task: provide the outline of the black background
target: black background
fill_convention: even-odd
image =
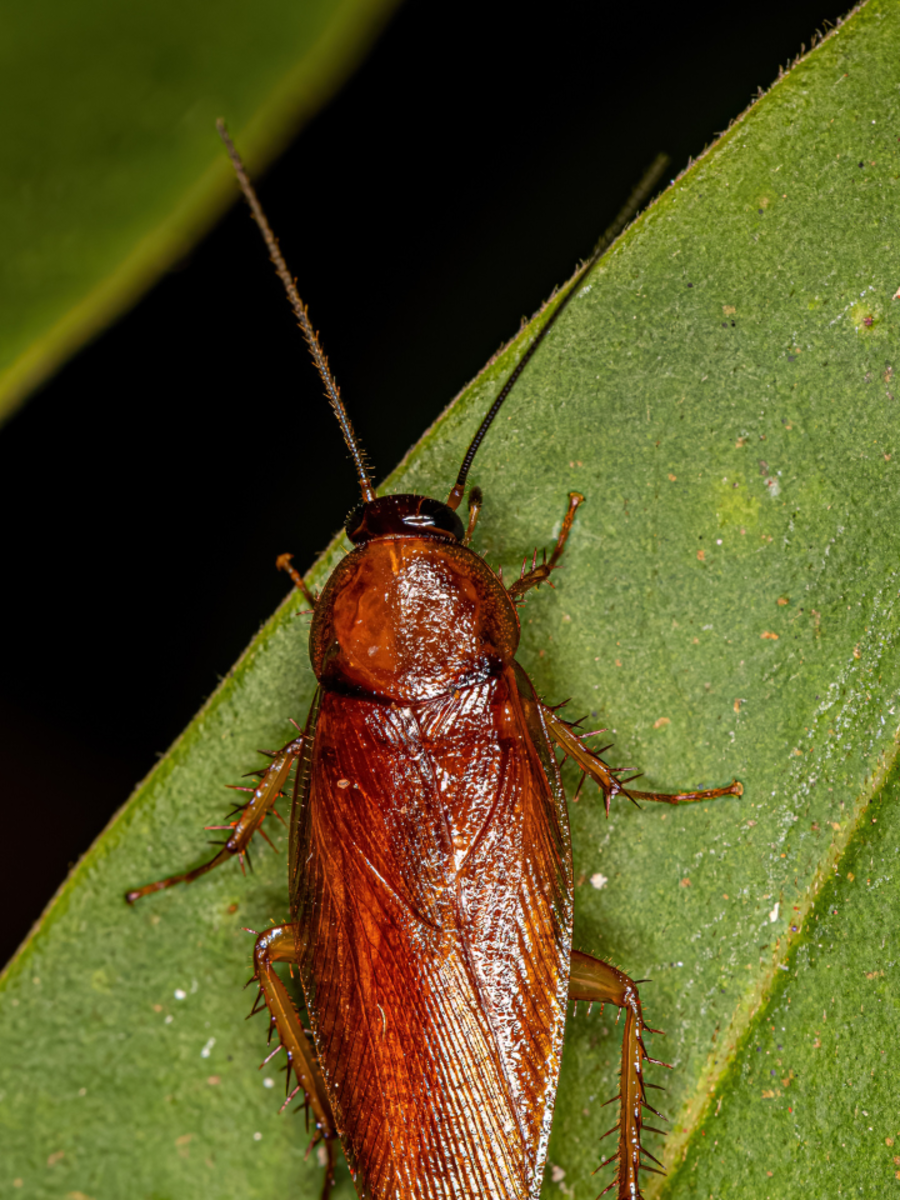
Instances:
[[[289,587],[273,566],[276,554],[290,549],[304,571],[357,499],[353,474],[278,284],[244,209],[237,205],[215,231],[126,317],[74,359],[0,433],[4,651],[0,677],[0,770],[3,822],[0,963],[13,951],[73,863],[200,705]],[[261,183],[260,191],[380,479],[452,397],[590,249],[659,149],[672,156],[671,176],[704,148],[824,23],[842,15],[832,0],[767,0],[715,8],[558,2],[540,10],[495,0],[407,0],[361,68]]]

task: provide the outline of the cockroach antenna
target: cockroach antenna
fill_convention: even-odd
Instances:
[[[490,426],[522,372],[552,327],[576,293],[581,282],[648,199],[670,161],[666,154],[660,153],[646,171],[620,211],[597,243],[588,259],[577,273],[571,284],[513,370],[481,424],[466,453],[456,482],[447,500],[448,507],[457,508],[464,494],[467,477],[473,460]]]
[[[227,150],[240,186],[268,249],[270,258],[282,283],[325,388],[326,395],[339,423],[344,439],[354,463],[364,503],[376,500],[376,495],[366,468],[364,453],[342,401],[338,387],[331,372],[317,333],[309,318],[307,308],[301,298],[254,189],[250,181],[241,158],[232,141],[223,118],[216,121],[217,130]]]

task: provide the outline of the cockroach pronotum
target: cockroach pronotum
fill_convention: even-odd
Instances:
[[[609,1002],[625,1011],[616,1149],[600,1166],[615,1163],[619,1200],[640,1198],[639,1171],[660,1169],[643,1142],[646,1099],[644,1021],[636,982],[606,962],[572,950],[573,887],[568,816],[556,748],[600,786],[608,815],[613,797],[675,804],[743,793],[741,785],[675,794],[641,792],[586,744],[589,737],[542,700],[514,657],[519,638],[517,607],[528,591],[552,580],[583,496],[573,492],[554,549],[540,564],[535,556],[508,588],[470,545],[483,497],[471,487],[465,528],[458,514],[474,455],[517,378],[580,282],[647,195],[656,178],[646,177],[509,376],[471,442],[446,503],[418,495],[376,496],[361,449],[316,333],[234,146],[220,121],[219,129],[322,380],[356,470],[362,498],[344,526],[353,547],[316,598],[285,554],[279,560],[311,608],[310,655],[319,686],[303,731],[270,759],[220,851],[206,864],[127,893],[128,901],[201,876],[235,856],[241,857],[294,774],[289,857],[290,922],[259,934],[254,951],[255,979],[288,1062],[289,1100],[302,1092],[327,1155],[323,1199],[333,1186],[334,1140],[340,1138],[359,1196],[380,1200],[532,1200],[540,1191],[557,1086],[568,1000]],[[298,970],[312,1035],[304,1026],[274,963],[287,962]]]

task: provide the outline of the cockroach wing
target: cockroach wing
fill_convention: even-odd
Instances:
[[[323,690],[291,849],[292,908],[298,931],[301,978],[331,1105],[360,1194],[377,1200],[527,1200],[539,1194],[562,1050],[571,945],[572,891],[568,822],[557,769],[529,680],[511,661],[490,678],[429,701],[403,705]]]

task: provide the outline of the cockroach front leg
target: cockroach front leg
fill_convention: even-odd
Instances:
[[[612,798],[620,794],[636,803],[640,800],[666,803],[675,805],[712,799],[728,795],[742,796],[743,785],[735,779],[726,787],[696,791],[688,791],[672,794],[638,791],[624,786],[630,781],[617,778],[619,771],[607,764],[584,744],[585,739],[593,734],[579,735],[574,731],[574,726],[560,719],[554,710],[542,705],[542,713],[550,736],[567,756],[575,760],[586,776],[590,776],[598,784],[604,795],[606,811],[608,816]]]
[[[571,1000],[614,1004],[625,1011],[625,1019],[620,1072],[620,1092],[616,1098],[620,1101],[619,1120],[603,1137],[618,1130],[618,1149],[596,1169],[617,1161],[617,1177],[600,1195],[618,1186],[617,1200],[640,1200],[639,1170],[664,1174],[658,1161],[641,1143],[643,1129],[659,1133],[665,1132],[643,1123],[643,1109],[662,1117],[646,1100],[645,1085],[642,1066],[646,1062],[669,1066],[648,1055],[643,1039],[644,1029],[661,1034],[644,1023],[637,985],[625,974],[609,964],[575,950],[572,955],[569,995]],[[659,1165],[655,1168],[642,1161],[642,1154]]]
[[[287,1055],[287,1075],[285,1108],[301,1090],[308,1110],[313,1112],[315,1131],[311,1145],[323,1144],[327,1155],[322,1200],[327,1200],[334,1183],[334,1143],[337,1135],[328,1099],[313,1048],[302,1026],[296,1009],[284,984],[273,968],[275,961],[297,963],[297,926],[288,924],[271,928],[258,936],[254,952],[255,975],[260,991],[258,999],[265,1001],[270,1017],[270,1031],[278,1034],[279,1044],[263,1062],[264,1067],[282,1047]],[[297,1080],[291,1089],[291,1071]],[[254,1013],[260,1009],[254,1004]]]
[[[292,565],[293,554],[283,552],[276,560],[277,569],[285,571],[290,577],[297,588],[305,598],[311,609],[315,609],[316,597],[310,590],[302,576]]]
[[[483,502],[483,494],[481,489],[477,487],[471,487],[468,498],[468,523],[462,543],[465,547],[469,545],[475,529]]]
[[[181,883],[190,883],[236,855],[240,857],[242,863],[254,834],[261,831],[261,822],[272,810],[287,781],[292,768],[302,755],[307,735],[300,735],[272,757],[271,763],[263,772],[250,800],[239,809],[240,816],[226,827],[232,831],[219,852],[210,860],[189,872],[171,876],[126,893],[125,899],[132,904],[142,897]]]
[[[551,573],[557,566],[569,535],[576,510],[584,501],[584,496],[574,491],[569,496],[569,504],[558,539],[549,559],[538,565],[536,564],[537,551],[534,553],[531,570],[526,572],[527,558],[523,563],[520,579],[512,584],[507,590],[514,603],[531,588],[545,582],[549,582]]]

